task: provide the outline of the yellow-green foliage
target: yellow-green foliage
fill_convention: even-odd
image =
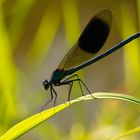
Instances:
[[[116,44],[140,30],[140,0],[119,0],[115,1],[107,0],[46,0],[0,0],[0,135],[3,135],[8,130],[26,118],[39,112],[42,107],[50,97],[49,91],[47,92],[43,90],[41,83],[45,78],[49,79],[53,70],[58,66],[60,61],[68,50],[75,42],[88,21],[99,9],[107,8],[111,10],[113,14],[113,21],[110,35],[102,51],[106,50]],[[140,137],[139,134],[128,136],[130,134],[133,134],[139,131],[139,106],[134,105],[124,102],[109,100],[98,101],[94,100],[95,102],[88,101],[87,103],[81,102],[71,107],[60,114],[53,116],[53,118],[33,129],[21,137],[24,139],[39,139],[64,140],[69,138],[69,140],[103,140],[115,137],[117,139],[126,136],[126,138],[136,140]],[[95,91],[119,92],[139,97],[140,88],[140,39],[137,39],[112,55],[97,63],[80,72],[80,78],[84,79],[91,90]],[[62,87],[57,89],[58,93],[58,97],[57,104],[65,102],[67,98],[67,88]],[[80,95],[80,91],[78,85],[75,84],[72,93],[72,98],[75,98]],[[37,125],[32,120],[30,121],[35,125],[31,127],[25,124],[26,131]],[[22,135],[23,131],[16,136]],[[47,106],[48,109],[51,105],[51,104]]]
[[[3,135],[0,138],[0,140],[8,140],[15,139],[20,136],[27,132],[31,129],[38,125],[44,121],[55,115],[59,112],[66,108],[74,103],[81,101],[84,101],[94,99],[94,100],[101,99],[107,99],[105,98],[111,99],[115,99],[127,101],[135,104],[140,105],[140,100],[134,97],[127,95],[122,94],[108,93],[93,93],[95,94],[83,96],[74,100],[71,101],[49,109],[45,111],[43,111],[33,116],[26,119],[19,123],[14,126]],[[128,132],[129,135],[134,133],[135,132],[139,132],[140,130],[138,127],[136,130],[132,130],[131,132]],[[75,138],[78,136],[77,132],[76,134],[75,132],[76,137]],[[81,133],[79,130],[79,134]],[[83,138],[85,137],[83,136],[82,136]],[[81,129],[80,127],[79,129]],[[122,135],[121,137],[123,137]],[[93,98],[94,97],[96,98]]]

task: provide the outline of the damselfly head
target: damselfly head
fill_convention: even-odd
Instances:
[[[45,90],[48,90],[50,85],[50,82],[48,80],[44,80],[43,82],[43,86]]]

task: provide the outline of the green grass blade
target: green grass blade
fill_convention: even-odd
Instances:
[[[96,98],[92,98],[91,95],[81,96],[83,97],[78,98],[73,100],[49,109],[41,112],[26,119],[17,124],[10,129],[0,137],[0,140],[8,140],[15,139],[20,136],[27,132],[41,123],[46,120],[53,116],[57,113],[71,105],[72,104],[81,101],[95,99],[104,99],[106,98],[111,99],[115,99],[127,101],[135,104],[140,105],[140,99],[138,99],[132,96],[123,94],[111,93],[93,93],[95,94],[91,94]]]
[[[136,127],[138,128],[135,128],[126,132],[119,136],[111,139],[112,140],[119,140],[123,138],[128,137],[130,135],[140,132],[140,127]]]

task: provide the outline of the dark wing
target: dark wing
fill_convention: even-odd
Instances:
[[[89,22],[83,31],[77,42],[75,44],[68,52],[65,56],[61,62],[59,66],[59,70],[60,69],[68,70],[74,67],[78,66],[83,63],[94,57],[97,52],[102,48],[105,42],[106,41],[110,31],[110,27],[112,22],[112,14],[108,9],[104,9],[100,11],[89,21]]]

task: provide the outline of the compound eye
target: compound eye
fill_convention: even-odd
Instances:
[[[45,90],[49,90],[48,89],[50,85],[48,80],[44,80],[43,82],[43,86]]]

